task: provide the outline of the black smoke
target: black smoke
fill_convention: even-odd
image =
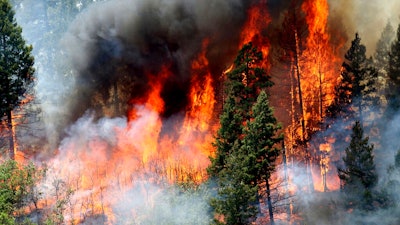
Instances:
[[[75,87],[66,100],[65,110],[69,113],[70,123],[83,115],[85,111],[98,108],[98,99],[109,99],[113,89],[117,85],[119,92],[118,96],[119,101],[127,104],[131,101],[147,95],[151,88],[149,84],[151,79],[158,79],[147,74],[158,74],[163,66],[167,66],[172,73],[163,83],[161,95],[165,103],[165,110],[161,116],[166,118],[183,111],[187,107],[191,76],[190,70],[191,62],[201,51],[203,40],[208,40],[207,56],[212,74],[218,77],[229,64],[237,52],[239,36],[242,25],[246,18],[246,10],[252,1],[236,0],[187,1],[183,0],[115,0],[95,4],[79,16],[73,23],[63,41],[68,53],[71,65],[74,70]],[[122,110],[119,114],[127,113]]]

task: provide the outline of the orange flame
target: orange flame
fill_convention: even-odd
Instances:
[[[269,16],[268,9],[267,10],[266,0],[262,0],[255,4],[250,7],[247,13],[248,17],[245,24],[243,26],[239,48],[248,43],[251,42],[258,47],[263,54],[264,58],[268,57],[270,45],[268,38],[263,34],[272,20]]]
[[[306,49],[304,53],[305,61],[304,59],[305,65],[303,67],[305,78],[303,84],[304,97],[308,114],[306,114],[305,121],[321,120],[325,115],[326,107],[332,103],[333,99],[334,88],[340,63],[339,62],[341,57],[334,55],[335,50],[333,48],[330,43],[330,37],[327,30],[327,22],[329,11],[327,0],[307,0],[302,5],[302,9],[306,14],[306,21],[308,28],[309,34],[306,41]],[[320,118],[309,118],[317,114]]]
[[[150,76],[150,91],[143,98],[130,101],[132,107],[128,113],[127,123],[120,118],[112,119],[105,119],[95,123],[92,118],[81,119],[73,129],[79,129],[70,133],[81,133],[66,140],[59,150],[59,155],[52,163],[57,170],[57,177],[64,180],[75,192],[73,201],[79,205],[87,204],[84,209],[75,206],[66,218],[75,222],[83,221],[87,217],[86,213],[93,215],[106,215],[108,224],[112,224],[117,220],[111,206],[121,201],[125,192],[142,180],[147,180],[154,184],[189,182],[200,183],[206,179],[206,168],[209,164],[208,157],[213,150],[212,144],[213,134],[216,128],[214,121],[214,110],[215,100],[212,75],[209,70],[206,56],[208,41],[204,40],[202,50],[192,62],[191,67],[192,79],[190,85],[189,102],[188,107],[184,115],[179,115],[167,121],[159,116],[164,110],[165,103],[160,95],[163,83],[172,73],[167,65],[162,68],[159,73]],[[165,123],[175,124],[171,130],[165,130]],[[106,197],[116,191],[120,192],[113,198]],[[146,204],[153,204],[149,197]]]
[[[338,51],[330,44],[330,37],[327,24],[329,12],[329,8],[327,0],[305,0],[301,7],[306,16],[306,21],[308,29],[308,35],[306,41],[306,47],[304,53],[304,58],[302,87],[305,111],[305,123],[309,130],[319,130],[319,121],[322,121],[325,116],[326,108],[332,103],[334,96],[333,96],[340,64],[341,57],[334,54]],[[322,188],[315,182],[315,190],[327,190],[327,185],[326,181],[328,172],[331,164],[330,155],[331,147],[328,142],[327,144],[321,144],[318,150],[321,156],[320,165],[320,173],[322,177]]]

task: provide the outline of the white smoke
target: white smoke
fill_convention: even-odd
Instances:
[[[335,18],[334,19],[333,23],[340,23],[345,29],[348,35],[348,37],[353,38],[355,33],[359,33],[363,43],[367,46],[367,56],[374,55],[376,44],[380,37],[381,33],[388,22],[390,22],[396,28],[400,21],[400,2],[391,0],[374,1],[354,0],[328,0],[330,8],[330,16]]]

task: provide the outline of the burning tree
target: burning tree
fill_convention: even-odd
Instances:
[[[28,87],[33,81],[34,68],[33,70],[34,59],[31,55],[32,47],[26,45],[24,40],[21,35],[22,29],[18,26],[14,17],[14,12],[10,3],[6,0],[0,0],[0,22],[1,26],[0,35],[0,69],[1,73],[0,80],[0,96],[1,100],[0,105],[1,115],[5,116],[9,135],[9,154],[10,158],[14,158],[15,140],[12,112],[17,107],[22,103],[22,98]]]

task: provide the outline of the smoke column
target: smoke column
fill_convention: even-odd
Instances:
[[[202,41],[206,39],[210,42],[207,54],[212,72],[217,77],[228,64],[237,50],[237,35],[245,18],[246,8],[250,1],[226,1],[213,0],[206,3],[202,1],[177,1],[154,0],[149,1],[129,0],[115,0],[94,5],[74,21],[63,41],[72,65],[76,73],[73,91],[66,99],[67,103],[64,109],[70,113],[72,121],[78,119],[88,107],[92,105],[95,94],[102,94],[106,99],[110,89],[117,83],[120,89],[126,90],[119,97],[122,102],[128,102],[146,95],[150,88],[149,83],[158,77],[149,77],[149,74],[156,74],[160,72],[163,66],[167,65],[172,75],[164,80],[161,95],[166,105],[162,116],[167,118],[184,110],[187,105],[190,77],[190,68],[191,62],[201,49]]]

